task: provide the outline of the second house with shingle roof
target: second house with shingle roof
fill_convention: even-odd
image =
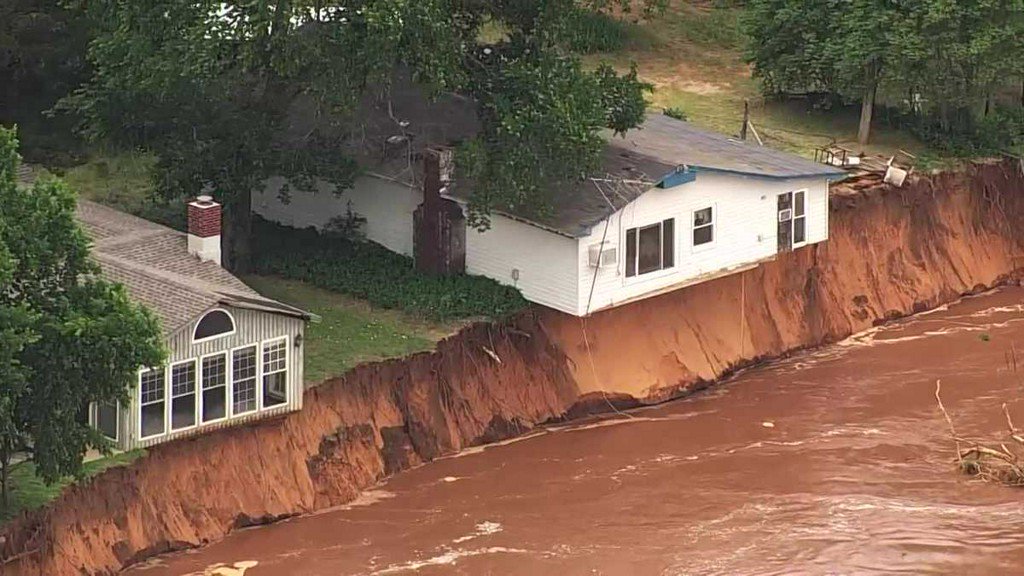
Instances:
[[[106,278],[123,284],[131,297],[155,312],[161,322],[169,355],[165,366],[141,368],[128,405],[92,405],[89,410],[90,422],[124,450],[140,448],[224,426],[274,416],[301,409],[303,398],[303,333],[310,314],[262,296],[220,266],[221,206],[204,196],[188,204],[188,234],[95,203],[79,200],[78,219],[94,243],[93,254]]]

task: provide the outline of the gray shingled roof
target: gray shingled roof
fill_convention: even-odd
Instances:
[[[280,136],[282,147],[302,147],[314,132],[329,141],[336,141],[339,152],[358,161],[361,167],[370,173],[413,186],[421,182],[422,163],[419,158],[425,148],[434,145],[453,145],[473,137],[480,129],[474,102],[465,97],[453,94],[444,94],[433,97],[429,91],[414,82],[408,70],[400,68],[384,87],[366,92],[352,114],[340,117],[317,107],[313,98],[308,95],[299,95],[290,105],[285,129]]]
[[[581,237],[589,234],[591,228],[628,204],[653,187],[675,169],[675,165],[669,164],[633,151],[607,146],[603,151],[601,160],[602,172],[576,183],[572,183],[559,188],[549,196],[546,209],[532,213],[495,209],[497,213],[570,237]],[[473,184],[456,180],[445,192],[444,196],[463,203],[469,203]]]
[[[812,176],[831,177],[847,176],[846,172],[835,167],[811,161],[795,154],[766,147],[732,138],[726,135],[697,128],[691,123],[674,119],[662,114],[650,114],[639,129],[629,131],[624,138],[610,138],[609,144],[616,148],[635,151],[672,165],[686,165],[700,169],[722,171],[771,178],[795,178]]]
[[[33,169],[29,165],[22,163],[16,169],[15,175],[16,183],[27,186],[31,186],[35,179],[35,175]]]
[[[216,263],[201,261],[188,253],[186,234],[89,201],[79,200],[77,214],[84,229],[94,242],[93,254],[106,278],[124,285],[132,298],[154,311],[160,319],[165,335],[173,334],[211,308],[221,305],[249,308],[307,318],[308,314],[260,295]]]
[[[569,187],[554,191],[549,199],[549,207],[541,212],[533,213],[496,209],[497,213],[574,238],[588,235],[593,227],[663,181],[679,167],[684,165],[696,170],[719,171],[771,178],[791,178],[808,177],[839,178],[848,175],[845,171],[805,159],[797,155],[743,142],[724,135],[699,129],[689,123],[658,114],[651,114],[639,128],[630,131],[623,137],[609,136],[607,145],[602,155],[602,172]],[[473,184],[456,182],[445,192],[447,197],[465,203],[470,200]]]

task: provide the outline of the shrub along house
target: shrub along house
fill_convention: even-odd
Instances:
[[[90,407],[90,422],[125,450],[139,448],[208,430],[301,409],[303,398],[303,356],[302,341],[307,313],[261,296],[220,266],[221,206],[204,196],[189,204],[187,234],[90,202],[79,200],[78,219],[94,242],[93,253],[105,277],[124,285],[131,297],[154,311],[161,322],[169,355],[166,366],[141,368],[127,406],[97,405]]]
[[[533,210],[493,210],[487,231],[467,230],[463,214],[473,191],[469,183],[426,177],[444,168],[422,171],[408,158],[431,158],[435,145],[449,145],[473,134],[472,107],[452,96],[432,103],[406,89],[393,94],[391,101],[366,110],[359,139],[372,153],[359,156],[368,168],[352,189],[337,196],[291,190],[289,202],[282,202],[277,193],[283,182],[271,181],[266,189],[253,192],[253,209],[267,219],[298,227],[325,227],[332,218],[354,213],[365,218],[365,237],[399,253],[443,260],[440,266],[430,262],[425,268],[446,272],[454,270],[485,276],[518,288],[529,301],[579,316],[748,269],[783,253],[827,240],[829,182],[846,176],[844,171],[791,154],[733,139],[663,115],[652,115],[638,128],[621,137],[609,136],[600,173],[550,194],[551,206]],[[451,218],[452,206],[461,207],[460,217]],[[387,154],[391,145],[399,146],[400,154]]]

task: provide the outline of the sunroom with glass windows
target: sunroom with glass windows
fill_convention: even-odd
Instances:
[[[249,309],[230,309],[225,307],[208,311],[191,326],[169,338],[170,357],[163,366],[140,369],[131,397],[131,407],[93,405],[89,411],[94,425],[122,449],[144,447],[211,429],[295,410],[301,407],[303,389],[302,344],[304,322],[302,318]]]

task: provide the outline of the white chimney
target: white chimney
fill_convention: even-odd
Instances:
[[[201,195],[188,204],[187,212],[188,220],[188,229],[187,242],[189,254],[196,256],[203,261],[211,261],[221,265],[221,205],[213,200],[211,196]]]

